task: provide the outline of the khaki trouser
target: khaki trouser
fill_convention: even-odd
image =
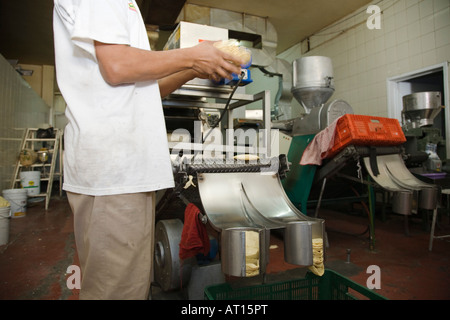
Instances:
[[[153,242],[154,238],[155,192],[106,196],[91,196],[76,194],[68,192],[68,199],[74,215],[74,230],[82,277],[79,299],[148,299],[152,274],[153,253],[154,247]]]

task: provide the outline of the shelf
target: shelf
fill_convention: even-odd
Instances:
[[[50,166],[51,166],[51,163],[44,163],[46,164],[39,163],[35,163],[35,164],[28,166],[24,166],[20,164],[19,165],[22,169],[23,167],[27,168],[31,167],[32,168],[41,167],[41,168],[45,166],[45,167]]]

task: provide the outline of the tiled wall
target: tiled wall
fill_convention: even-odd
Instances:
[[[372,3],[379,6],[382,11],[381,20],[381,29],[370,30],[366,23],[371,14],[366,12],[368,5],[362,8],[333,25],[310,37],[309,41],[310,51],[306,40],[294,47],[288,52],[281,55],[291,60],[295,57],[318,55],[330,57],[333,61],[336,91],[332,99],[342,99],[350,103],[357,114],[388,117],[387,90],[387,79],[417,70],[450,61],[450,0],[379,0]]]
[[[0,157],[0,196],[2,190],[10,188],[11,180],[14,170],[14,165],[19,155],[21,142],[27,128],[39,128],[41,124],[48,123],[49,112],[49,108],[45,103],[23,78],[19,75],[5,58],[0,55]]]

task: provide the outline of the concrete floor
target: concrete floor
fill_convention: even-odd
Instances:
[[[381,288],[377,292],[387,298],[395,300],[443,300],[450,299],[450,237],[446,240],[435,240],[432,252],[428,250],[430,232],[420,219],[413,217],[408,221],[409,235],[405,234],[404,216],[390,215],[383,221],[377,218],[375,225],[375,248],[371,250],[367,230],[367,220],[364,214],[352,214],[333,211],[325,208],[320,211],[319,216],[325,219],[329,246],[326,251],[326,259],[325,266],[364,286],[370,276],[367,272],[368,266],[375,265],[380,266],[381,276]],[[78,264],[73,232],[72,214],[65,198],[60,199],[56,197],[51,199],[48,211],[44,211],[44,202],[39,202],[29,206],[25,217],[10,220],[10,234],[9,243],[0,247],[0,300],[78,300],[78,289],[68,289],[66,282],[67,276],[66,271],[69,266]],[[285,263],[283,257],[283,242],[279,237],[272,235],[272,243],[276,248],[270,250],[270,262],[267,268],[267,278],[277,279],[298,277],[308,270]],[[446,213],[440,215],[436,234],[450,234],[450,222]]]

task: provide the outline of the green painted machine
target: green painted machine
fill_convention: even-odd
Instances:
[[[301,158],[304,151],[316,135],[305,135],[303,136],[299,136],[293,137],[287,158],[290,163],[290,170],[286,175],[286,177],[283,181],[283,186],[287,195],[292,203],[301,211],[306,213],[307,203],[310,193],[316,171],[316,166],[308,165],[306,166],[300,165]]]
[[[294,121],[290,134],[292,138],[287,157],[290,164],[290,170],[283,181],[283,186],[287,195],[293,204],[302,211],[306,212],[308,200],[316,172],[317,166],[307,165],[299,165],[304,151],[317,134],[326,128],[341,116],[349,113],[353,113],[353,109],[344,101],[340,100],[328,101],[334,93],[334,79],[332,63],[330,58],[319,56],[312,56],[298,59],[293,62],[293,85],[291,91],[294,96],[300,104],[304,107],[306,114]]]

